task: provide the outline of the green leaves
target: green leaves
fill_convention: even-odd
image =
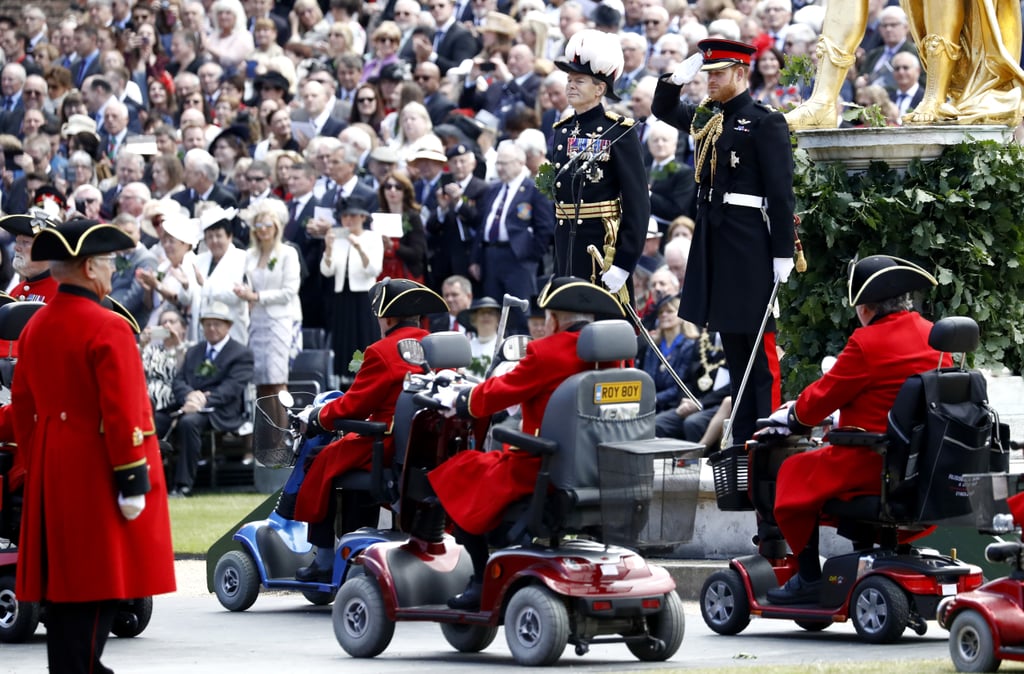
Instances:
[[[947,148],[941,157],[929,162],[913,161],[902,175],[878,161],[865,171],[848,175],[840,165],[813,165],[802,150],[795,151],[797,210],[803,220],[799,230],[809,267],[780,291],[780,306],[785,307],[780,320],[779,344],[785,349],[786,395],[791,397],[820,375],[820,358],[838,353],[857,324],[852,308],[846,305],[845,269],[853,255],[890,254],[917,262],[936,275],[939,286],[914,298],[921,312],[931,320],[950,315],[969,315],[979,322],[983,339],[974,361],[979,367],[1006,367],[1018,374],[1024,366],[1024,275],[1024,213],[1019,196],[1024,192],[1024,151],[1016,145],[1003,146],[991,141],[971,141]]]

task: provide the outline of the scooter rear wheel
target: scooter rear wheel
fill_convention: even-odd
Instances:
[[[705,582],[701,591],[701,611],[703,619],[710,629],[721,635],[735,635],[742,631],[750,622],[750,607],[744,584],[738,572],[731,568],[713,573]]]
[[[681,645],[685,630],[685,618],[683,606],[677,592],[673,591],[665,595],[665,602],[661,612],[647,616],[648,629],[651,637],[660,641],[627,642],[627,646],[633,655],[642,661],[657,662],[668,660],[675,654]]]
[[[153,610],[153,601],[151,596],[125,601],[120,606],[111,629],[111,633],[120,638],[132,638],[142,633],[150,622]]]
[[[214,573],[214,591],[222,606],[231,611],[244,611],[253,605],[258,596],[261,580],[255,564],[248,554],[239,550],[234,550],[225,554],[217,563]]]
[[[975,610],[965,610],[957,615],[950,628],[949,649],[951,658],[957,670],[961,672],[992,672],[998,670],[1002,660],[995,656],[992,632],[986,620]]]
[[[887,578],[881,577],[871,577],[866,579],[856,588],[851,599],[850,607],[855,629],[862,639],[870,643],[892,643],[899,639],[909,623],[910,608],[907,596],[897,584]]]
[[[21,643],[33,635],[40,621],[40,605],[35,602],[19,602],[15,594],[15,576],[0,576],[0,643]]]
[[[473,625],[450,623],[441,623],[441,630],[448,643],[459,652],[466,653],[475,653],[486,649],[496,637],[498,629],[487,625]]]
[[[569,622],[566,606],[562,600],[545,587],[531,585],[518,590],[509,601],[505,617],[505,633],[508,646],[516,662],[524,666],[550,666],[559,660],[568,642]]]
[[[302,591],[302,595],[313,605],[318,606],[325,606],[330,604],[335,599],[336,591],[326,592],[311,590]]]
[[[345,582],[339,591],[332,610],[332,620],[335,636],[340,646],[352,657],[371,658],[383,652],[390,643],[394,635],[395,623],[387,618],[382,594],[375,579],[369,576],[360,576]]]

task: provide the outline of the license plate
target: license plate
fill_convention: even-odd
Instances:
[[[641,393],[642,391],[641,380],[621,382],[596,384],[594,390],[594,404],[604,404],[630,402],[637,402],[641,400]]]
[[[949,596],[957,594],[957,584],[953,583],[951,584],[940,584],[940,591],[943,596]]]

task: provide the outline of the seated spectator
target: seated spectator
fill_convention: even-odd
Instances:
[[[431,332],[454,331],[462,332],[468,336],[472,334],[472,328],[467,324],[465,311],[471,306],[473,299],[472,285],[469,279],[460,275],[451,275],[442,282],[441,293],[449,308],[449,313],[437,314],[430,317],[429,328]]]
[[[185,353],[191,344],[186,339],[186,330],[185,319],[176,309],[166,308],[159,313],[156,325],[144,327],[140,336],[140,348],[150,401],[155,413],[162,412],[169,414],[178,408],[174,397],[173,382],[184,361]]]
[[[657,326],[654,332],[654,341],[661,353],[670,364],[672,370],[684,379],[689,375],[696,357],[697,338],[699,333],[695,326],[684,321],[678,316],[679,298],[670,296],[661,300],[656,306]],[[650,375],[655,384],[656,394],[656,410],[660,412],[675,408],[680,400],[684,397],[675,380],[667,370],[658,355],[648,346],[639,358],[640,367]]]
[[[173,498],[189,496],[193,490],[202,444],[202,434],[211,428],[220,431],[235,431],[246,421],[244,394],[253,377],[253,353],[228,335],[235,317],[223,302],[213,301],[204,306],[200,319],[204,339],[186,351],[183,365],[178,371],[173,381],[174,402],[178,407],[174,446],[177,454],[172,477],[168,483],[175,485],[168,495]],[[156,413],[157,434],[162,438],[171,426],[171,417],[166,413]]]

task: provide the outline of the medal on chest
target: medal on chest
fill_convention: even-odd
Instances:
[[[610,151],[611,141],[600,137],[600,133],[590,133],[584,136],[573,135],[568,138],[567,147],[567,153],[570,160],[577,157],[581,167],[586,162],[584,171],[585,175],[590,182],[599,182],[603,177],[603,170],[600,166],[599,162],[607,162],[610,158]],[[574,134],[579,128],[573,128]]]

